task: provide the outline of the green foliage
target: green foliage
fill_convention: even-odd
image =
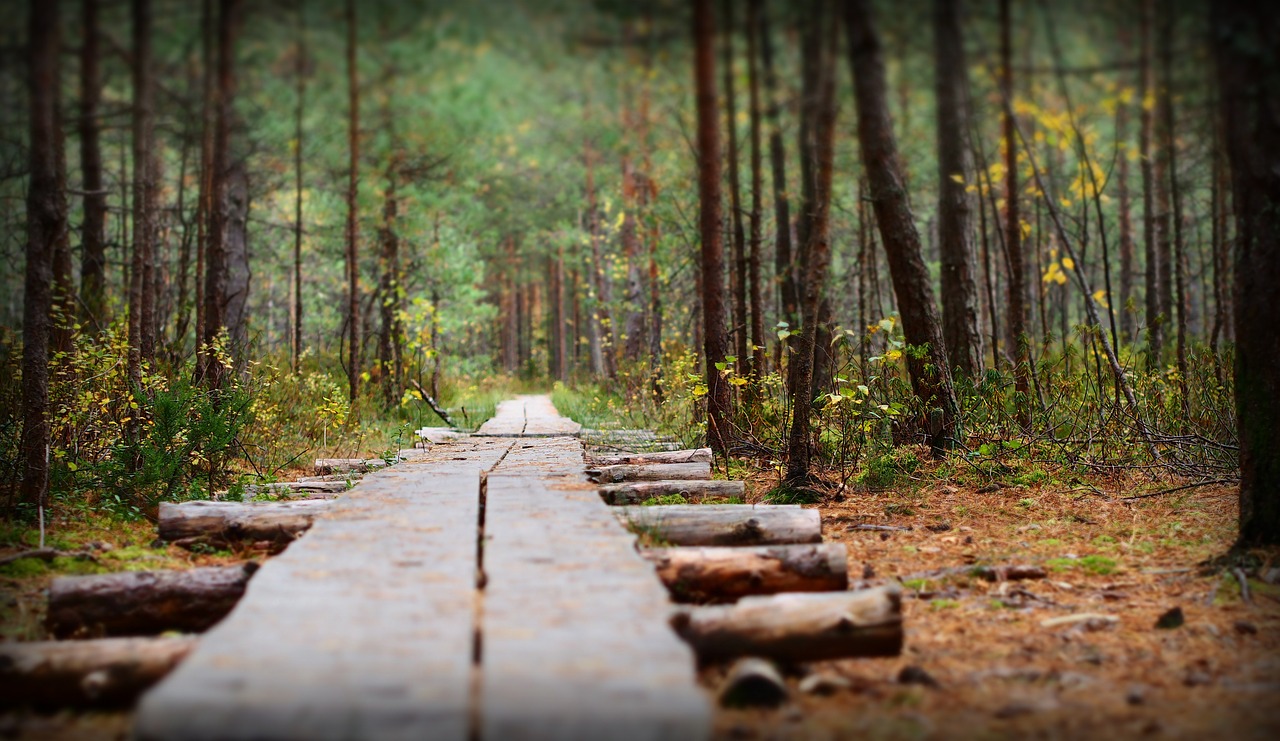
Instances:
[[[1096,575],[1108,575],[1114,573],[1117,569],[1117,561],[1108,557],[1097,555],[1087,555],[1079,558],[1060,558],[1047,560],[1046,564],[1054,571],[1083,570]]]
[[[864,470],[858,477],[858,482],[872,489],[888,488],[898,483],[903,476],[914,472],[920,466],[920,461],[915,452],[908,448],[897,448],[885,454],[869,459]]]
[[[642,506],[682,505],[688,503],[687,499],[683,494],[677,493],[672,494],[662,495],[648,499],[642,502]]]

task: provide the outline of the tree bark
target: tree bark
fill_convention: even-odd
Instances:
[[[1280,542],[1280,432],[1275,423],[1280,417],[1280,341],[1280,297],[1275,276],[1280,275],[1280,115],[1274,102],[1280,98],[1280,64],[1270,44],[1280,33],[1280,18],[1269,7],[1245,0],[1226,0],[1210,5],[1227,153],[1231,169],[1237,248],[1235,271],[1235,311],[1237,342],[1235,380],[1240,449],[1240,547],[1271,545]]]
[[[1187,340],[1187,317],[1188,309],[1181,199],[1178,176],[1174,109],[1172,89],[1173,81],[1173,29],[1174,17],[1172,4],[1166,1],[1165,11],[1161,15],[1161,25],[1159,45],[1163,82],[1159,98],[1162,136],[1160,144],[1167,170],[1167,188],[1170,204],[1169,233],[1165,243],[1172,243],[1172,253],[1165,255],[1173,265],[1161,265],[1174,273],[1173,299],[1167,312],[1173,312],[1176,307],[1175,350],[1180,402],[1185,420],[1189,418]],[[1165,313],[1172,319],[1173,313]]]
[[[401,274],[399,253],[400,245],[397,224],[399,205],[397,198],[397,180],[400,154],[392,154],[392,163],[388,168],[382,215],[383,219],[379,236],[381,244],[379,297],[380,317],[380,327],[378,340],[381,387],[384,407],[392,410],[399,403],[402,393],[398,380],[399,372],[395,349],[398,340],[397,324],[400,311]],[[390,117],[388,113],[386,127],[390,129]]]
[[[346,58],[348,81],[348,103],[349,107],[348,140],[349,161],[348,172],[346,233],[346,268],[348,284],[348,312],[349,350],[347,367],[349,387],[349,399],[353,401],[357,398],[360,382],[361,335],[360,328],[357,202],[359,185],[359,94],[357,65],[357,13],[355,0],[346,0],[347,37]]]
[[[850,0],[845,6],[857,109],[859,141],[875,213],[888,261],[907,344],[927,349],[922,357],[908,352],[907,363],[915,395],[923,402],[928,442],[936,453],[954,446],[962,437],[959,413],[927,269],[922,258],[920,240],[908,200],[887,108],[883,51],[865,0]]]
[[[207,567],[181,571],[129,572],[87,576],[58,577],[50,586],[45,626],[57,638],[156,635],[167,631],[200,632],[210,628],[228,614],[243,594],[249,579],[258,568],[256,561],[241,565],[224,567]]]
[[[1153,143],[1155,98],[1153,25],[1154,21],[1154,0],[1143,0],[1139,25],[1141,57],[1140,62],[1139,98],[1141,105],[1139,143],[1140,169],[1143,191],[1143,228],[1145,271],[1145,323],[1148,335],[1148,363],[1151,368],[1159,367],[1163,351],[1163,330],[1159,292],[1159,252],[1157,248],[1157,221],[1155,197],[1156,177],[1152,147]]]
[[[48,451],[50,443],[49,400],[49,348],[51,327],[53,255],[59,240],[67,229],[66,196],[60,185],[66,181],[58,171],[60,163],[61,131],[57,124],[57,103],[60,43],[57,0],[32,0],[29,10],[29,82],[30,120],[29,181],[27,199],[27,243],[25,249],[22,379],[23,424],[21,441],[23,464],[21,502],[34,507],[46,507],[48,492]]]
[[[106,299],[106,237],[105,228],[107,207],[99,129],[97,119],[102,88],[98,46],[99,32],[98,16],[99,0],[83,0],[83,39],[80,51],[81,93],[81,114],[79,123],[80,153],[84,192],[82,234],[81,289],[82,314],[88,325],[100,330],[107,325]]]
[[[1118,152],[1116,172],[1118,204],[1118,215],[1120,266],[1118,306],[1113,307],[1121,313],[1121,342],[1135,342],[1137,331],[1135,313],[1130,308],[1134,285],[1134,245],[1129,182],[1128,132],[1129,106],[1122,101],[1117,104],[1115,127],[1117,142],[1121,142],[1125,148]],[[1122,35],[1122,46],[1128,47],[1128,33]]]
[[[641,556],[654,564],[659,576],[677,601],[698,603],[731,602],[746,596],[796,592],[818,592],[845,591],[848,586],[846,546],[839,543],[771,546],[749,548],[717,547],[657,548],[640,550]]]
[[[0,692],[7,704],[31,706],[40,709],[58,709],[72,707],[126,707],[132,705],[142,693],[161,680],[195,648],[197,638],[189,636],[159,638],[115,638],[87,641],[11,642],[0,644]]]
[[[745,483],[741,481],[703,480],[686,480],[642,480],[631,483],[607,484],[599,488],[599,493],[606,503],[612,505],[628,505],[639,504],[660,497],[680,494],[689,503],[703,503],[712,498],[741,498],[745,492]]]
[[[719,114],[716,95],[714,51],[715,21],[710,0],[694,0],[693,33],[695,48],[695,82],[697,106],[700,215],[703,337],[707,392],[707,436],[710,448],[721,453],[726,453],[731,435],[729,386],[721,371],[727,354],[727,338],[725,333],[724,270],[723,249],[720,225],[721,209]]]
[[[227,330],[228,348],[238,367],[243,367],[248,343],[248,300],[252,277],[248,240],[248,223],[250,190],[247,169],[243,160],[238,158],[231,162],[225,173],[224,199],[216,206],[222,211],[223,231],[223,258],[225,263],[226,281],[224,324]]]
[[[659,506],[617,507],[615,513],[621,522],[635,531],[671,545],[716,545],[723,546],[764,545],[821,542],[821,519],[817,510],[783,505],[670,505]]]
[[[147,276],[154,231],[152,222],[153,212],[150,197],[154,192],[150,185],[153,129],[152,122],[153,96],[151,74],[151,15],[150,0],[131,0],[132,55],[131,66],[132,94],[132,215],[133,235],[128,303],[128,353],[127,370],[130,383],[135,393],[141,390],[143,361],[148,359],[147,340],[149,316],[147,310]],[[135,416],[129,436],[137,438],[139,426]]]
[[[229,502],[198,500],[178,504],[163,502],[159,506],[158,527],[158,538],[186,547],[199,543],[225,546],[234,542],[269,542],[278,549],[287,545],[311,527],[316,516],[330,510],[332,501],[321,499],[280,502]]]
[[[303,346],[303,318],[304,310],[302,274],[303,212],[303,119],[305,107],[307,46],[306,41],[305,2],[300,0],[297,7],[298,25],[296,88],[294,170],[295,202],[294,207],[294,250],[293,291],[294,297],[291,342],[291,366],[295,374],[301,373],[300,363]]]
[[[791,662],[815,661],[855,657],[891,657],[901,654],[903,639],[900,588],[891,586],[860,591],[828,594],[792,594],[746,597],[733,605],[689,608],[677,612],[672,622],[677,633],[692,646],[702,662],[719,661],[744,656],[753,656]]]
[[[941,284],[943,336],[951,369],[967,377],[973,377],[982,370],[982,341],[980,332],[971,221],[972,204],[966,188],[973,183],[973,170],[965,140],[968,118],[965,96],[967,71],[960,20],[960,0],[934,0],[935,68],[935,84],[937,101],[937,138],[939,169],[938,231],[941,262]]]

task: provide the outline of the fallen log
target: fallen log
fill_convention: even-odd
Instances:
[[[699,448],[664,452],[656,452],[626,453],[590,456],[588,461],[590,465],[597,466],[630,465],[643,465],[703,462],[708,463],[713,462],[711,448]]]
[[[901,653],[903,638],[900,589],[894,585],[853,592],[745,597],[734,605],[680,608],[673,616],[672,625],[679,635],[694,648],[700,660],[707,662],[750,656],[793,662],[847,658],[896,656]]]
[[[386,466],[386,461],[378,458],[362,459],[316,459],[314,464],[315,472],[319,474],[336,473],[366,473]]]
[[[713,497],[742,497],[745,492],[745,484],[741,481],[705,481],[646,481],[604,485],[599,488],[599,492],[607,504],[615,505],[638,504],[658,497],[679,494],[694,502],[700,501]]]
[[[349,488],[346,481],[304,481],[282,482],[260,485],[245,486],[245,495],[250,496],[261,494],[289,498],[321,498],[332,497],[345,492]]]
[[[711,480],[710,464],[706,462],[689,462],[687,463],[652,464],[639,465],[625,464],[605,466],[589,469],[587,473],[591,480],[598,483],[618,483],[629,481]]]
[[[168,674],[195,646],[197,639],[193,636],[157,638],[111,638],[83,641],[53,641],[22,643],[0,643],[0,706],[13,707],[27,706],[44,709],[93,706],[128,707],[144,692]]]
[[[731,546],[821,542],[821,523],[819,511],[793,505],[671,505],[667,506],[631,506],[615,508],[616,517],[635,532],[650,535],[661,543],[675,545],[718,545]]]
[[[134,636],[155,635],[171,630],[198,632],[206,630],[230,612],[242,595],[250,578],[259,566],[256,562],[249,562],[239,566],[198,568],[184,571],[126,572],[101,575],[58,577],[49,588],[48,607],[45,623],[50,633],[59,638],[94,636]]]
[[[746,547],[695,547],[642,549],[641,555],[655,565],[659,576],[678,602],[730,602],[746,596],[796,592],[817,592],[844,591],[848,586],[846,546],[839,543]]]
[[[253,542],[266,541],[280,547],[288,544],[311,526],[316,516],[328,510],[332,503],[330,499],[272,502],[246,502],[192,501],[180,503],[160,503],[158,525],[159,538],[186,547],[198,543],[225,545],[235,542]]]

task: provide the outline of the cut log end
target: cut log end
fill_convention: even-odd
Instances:
[[[25,706],[41,709],[80,707],[126,707],[134,703],[141,694],[164,677],[186,657],[196,644],[196,637],[183,636],[159,638],[112,638],[84,641],[56,641],[0,644],[0,697],[5,705],[17,707]]]
[[[654,564],[659,575],[677,601],[699,603],[730,602],[746,596],[798,592],[844,591],[848,585],[846,546],[838,543],[745,547],[714,547],[656,548],[642,550],[641,555]]]

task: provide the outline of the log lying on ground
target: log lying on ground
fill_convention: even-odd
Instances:
[[[322,474],[329,473],[341,473],[352,472],[363,473],[385,467],[387,462],[378,458],[369,459],[316,459],[314,465],[316,473]]]
[[[817,592],[844,591],[848,586],[846,546],[839,543],[745,547],[696,547],[643,549],[640,554],[655,565],[659,576],[679,602],[730,602],[746,596],[796,592]]]
[[[642,465],[704,462],[708,464],[712,462],[712,453],[710,448],[699,448],[665,452],[626,453],[594,455],[589,457],[588,464],[595,466],[631,465]]]
[[[599,492],[607,503],[613,505],[637,504],[657,497],[678,494],[684,495],[688,499],[695,502],[714,497],[742,497],[745,492],[745,484],[741,481],[719,481],[674,480],[672,481],[647,481],[604,485],[599,488]]]
[[[304,481],[282,482],[260,485],[253,485],[245,487],[245,494],[250,496],[261,494],[290,498],[310,497],[315,498],[336,496],[348,490],[348,485],[346,481],[338,480],[328,480],[326,481]]]
[[[859,657],[899,656],[903,643],[901,593],[897,585],[859,591],[817,594],[791,594],[744,598],[734,605],[680,608],[673,617],[673,628],[693,647],[701,661],[716,661],[745,656],[754,656],[794,662]]]
[[[199,542],[215,545],[224,545],[234,542],[251,542],[266,541],[278,546],[286,545],[311,526],[316,516],[328,510],[332,504],[332,500],[319,499],[279,502],[244,502],[194,501],[179,503],[160,503],[158,529],[160,539],[186,547]]]
[[[605,466],[590,469],[586,472],[592,480],[599,483],[620,483],[626,481],[706,480],[711,480],[710,464],[705,462],[691,462],[685,463],[633,465],[628,464]]]
[[[637,506],[619,507],[614,510],[619,519],[634,531],[650,535],[661,542],[673,545],[720,545],[731,546],[821,542],[821,524],[819,511],[792,505],[671,505],[667,506]]]
[[[112,638],[84,641],[54,641],[23,643],[0,643],[0,706],[29,706],[43,709],[94,706],[122,707],[130,705],[144,692],[170,672],[194,648],[197,638],[193,636],[157,638]]]
[[[238,566],[200,568],[184,571],[126,572],[100,575],[61,577],[54,580],[49,591],[46,627],[55,637],[92,636],[134,636],[155,635],[170,630],[197,632],[206,630],[229,613],[243,594],[249,579],[258,567],[258,563],[250,562]]]

